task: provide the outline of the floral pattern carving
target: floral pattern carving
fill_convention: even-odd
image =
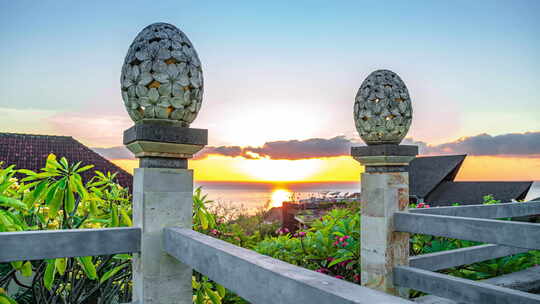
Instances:
[[[354,114],[355,124],[360,136],[368,145],[385,144],[399,144],[407,134],[412,120],[412,109],[411,100],[406,85],[396,73],[388,70],[378,70],[371,73],[363,82],[359,89],[355,99],[354,110]]]
[[[129,48],[123,64],[121,76],[121,87],[122,97],[127,111],[134,122],[153,120],[171,121],[187,127],[194,121],[201,107],[203,92],[203,78],[201,64],[197,54],[192,44],[185,34],[173,25],[165,23],[155,23],[146,27],[138,34]]]

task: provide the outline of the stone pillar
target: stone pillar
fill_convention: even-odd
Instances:
[[[398,265],[409,265],[409,233],[395,232],[393,225],[393,213],[399,211],[407,211],[409,202],[409,188],[408,163],[418,154],[418,147],[388,144],[361,147],[352,147],[352,156],[366,168],[361,178],[361,285],[406,298],[408,297],[408,289],[395,287],[392,278],[393,268]]]
[[[162,236],[163,228],[173,226],[191,228],[192,221],[193,170],[187,169],[187,159],[207,144],[207,130],[184,128],[166,124],[151,124],[145,123],[136,125],[124,132],[124,143],[140,160],[140,168],[135,169],[133,188],[133,214],[134,226],[140,227],[142,231],[141,244],[141,252],[133,255],[133,301],[142,304],[157,303],[161,304],[184,303],[192,303],[192,269],[164,252]]]

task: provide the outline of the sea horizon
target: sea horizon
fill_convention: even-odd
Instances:
[[[295,182],[270,182],[222,181],[194,181],[195,187],[202,187],[203,194],[207,194],[209,199],[221,204],[242,208],[248,211],[255,210],[263,207],[267,205],[274,206],[279,206],[280,202],[273,201],[273,194],[277,191],[281,191],[288,192],[293,199],[299,199],[311,197],[319,197],[326,192],[340,192],[341,194],[361,192],[361,187],[360,182],[351,181]],[[525,200],[529,200],[540,197],[540,181],[534,181],[527,195]]]

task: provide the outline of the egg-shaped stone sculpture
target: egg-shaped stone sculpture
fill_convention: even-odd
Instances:
[[[354,112],[355,125],[360,136],[367,145],[386,144],[399,144],[407,134],[412,120],[412,111],[411,100],[406,85],[396,73],[388,70],[378,70],[373,72],[364,80],[359,89],[355,99]]]
[[[121,88],[122,98],[129,115],[135,123],[150,121],[168,121],[187,128],[194,121],[201,107],[203,92],[203,78],[200,60],[192,44],[185,34],[173,25],[165,23],[154,23],[143,29],[136,37],[129,48],[123,64],[121,75]]]

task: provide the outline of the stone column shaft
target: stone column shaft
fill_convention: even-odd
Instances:
[[[134,225],[141,228],[142,232],[141,245],[141,253],[133,255],[133,278],[134,282],[133,301],[143,304],[157,303],[161,304],[184,303],[192,303],[192,287],[191,283],[192,269],[174,258],[163,251],[162,234],[163,228],[172,226],[190,228],[192,223],[193,170],[184,169],[147,168],[136,168],[134,178],[133,207]]]
[[[403,288],[396,288],[393,284],[392,275],[394,265],[408,265],[409,251],[409,234],[400,232],[395,232],[393,228],[393,213],[399,211],[406,211],[409,203],[408,186],[408,172],[395,172],[393,173],[363,173],[361,177],[362,191],[361,226],[361,284],[367,287],[403,297],[408,297],[408,290]]]
[[[395,266],[409,264],[409,234],[395,231],[393,223],[394,213],[400,211],[407,211],[409,203],[409,184],[408,165],[418,152],[418,146],[382,144],[364,147],[353,147],[351,153],[355,159],[365,166],[366,170],[361,176],[361,285],[406,298],[408,297],[408,289],[394,287],[392,274]]]

